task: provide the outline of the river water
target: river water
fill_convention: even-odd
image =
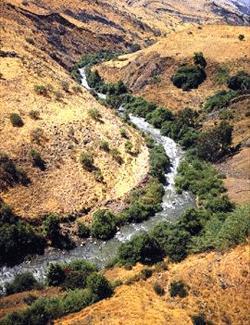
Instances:
[[[106,241],[95,240],[91,238],[83,245],[75,248],[69,251],[64,251],[53,249],[47,250],[44,255],[35,257],[11,268],[9,267],[2,267],[0,270],[0,285],[13,279],[15,275],[26,271],[33,273],[36,278],[41,280],[45,277],[48,264],[54,262],[67,262],[78,258],[82,258],[94,263],[101,268],[103,267],[114,258],[121,243],[130,240],[132,236],[142,231],[149,231],[158,223],[162,221],[167,221],[172,222],[178,218],[183,211],[194,205],[194,201],[189,193],[177,194],[174,185],[174,180],[177,173],[177,169],[183,156],[183,152],[179,146],[170,138],[161,135],[159,130],[153,127],[143,119],[130,115],[130,120],[142,131],[149,134],[157,143],[162,144],[171,162],[171,167],[169,172],[165,175],[166,179],[165,192],[162,203],[162,211],[158,213],[150,219],[139,224],[130,224],[121,227],[113,239]],[[82,84],[86,89],[91,90],[87,83],[86,77],[84,69],[80,69],[82,80]],[[98,94],[100,98],[104,99],[106,95]]]

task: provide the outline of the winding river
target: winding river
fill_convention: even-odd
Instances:
[[[189,193],[184,193],[180,195],[176,193],[174,185],[174,180],[177,173],[177,169],[184,153],[179,146],[170,138],[161,135],[159,130],[153,127],[143,119],[130,115],[130,120],[141,130],[149,134],[158,143],[163,145],[166,152],[171,161],[171,169],[165,176],[168,184],[164,187],[165,191],[162,204],[162,211],[158,213],[150,219],[139,224],[130,224],[121,227],[113,239],[106,241],[95,240],[90,238],[84,245],[75,248],[69,251],[64,251],[53,249],[48,249],[44,255],[35,257],[11,268],[9,267],[2,267],[0,270],[0,285],[13,279],[15,275],[26,271],[33,273],[36,278],[42,280],[45,276],[48,264],[52,262],[66,262],[74,259],[81,258],[91,261],[101,268],[114,258],[120,244],[130,239],[135,234],[142,231],[148,231],[161,221],[167,221],[171,222],[177,219],[178,217],[185,209],[194,205],[194,201]],[[82,78],[82,84],[86,89],[91,90],[87,82],[84,68],[80,70]],[[97,94],[100,98],[104,99],[105,95],[101,94]]]

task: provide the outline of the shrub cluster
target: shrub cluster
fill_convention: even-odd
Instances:
[[[231,100],[236,97],[237,93],[233,91],[221,91],[212,96],[207,99],[204,105],[204,109],[208,112],[210,112],[222,109],[222,108],[227,107]]]
[[[157,241],[153,237],[146,233],[134,236],[129,242],[124,243],[119,247],[118,254],[118,261],[122,264],[129,264],[133,265],[139,262],[146,264],[151,264],[158,261],[162,259],[163,252]]]
[[[74,244],[67,234],[68,233],[64,234],[61,233],[60,222],[59,216],[55,214],[49,214],[45,219],[42,224],[43,234],[47,241],[50,241],[51,245],[61,249],[70,249],[74,247]]]
[[[112,238],[116,232],[116,225],[117,223],[116,216],[113,214],[108,210],[99,210],[94,213],[91,228],[91,232],[92,236],[99,239],[106,240]]]
[[[44,250],[45,245],[45,241],[41,235],[36,232],[30,225],[22,221],[19,221],[17,217],[12,213],[11,209],[0,203],[0,265],[13,265],[23,260],[25,256],[33,254],[42,254]]]
[[[53,266],[55,267],[50,266],[48,274],[48,282],[52,285],[60,285],[69,290],[62,295],[56,297],[48,298],[46,297],[35,300],[27,309],[9,314],[5,318],[0,321],[0,324],[7,325],[18,324],[22,325],[33,324],[45,325],[52,322],[55,319],[70,313],[76,312],[95,302],[108,297],[112,295],[113,291],[111,286],[107,279],[96,271],[96,267],[85,261],[78,260],[68,264]]]
[[[146,186],[142,189],[135,190],[131,195],[129,199],[129,207],[123,210],[117,217],[120,224],[130,223],[132,222],[139,223],[150,218],[157,212],[161,210],[161,205],[162,197],[164,194],[164,189],[161,183],[156,179],[151,179]]]
[[[35,279],[32,273],[26,272],[21,274],[16,275],[13,281],[5,284],[6,295],[7,294],[8,295],[20,292],[27,291],[35,289],[39,289],[41,288],[41,284]]]
[[[154,145],[150,150],[150,175],[158,179],[161,183],[165,183],[166,179],[165,175],[168,170],[169,170],[170,166],[170,161],[167,155],[166,154],[164,147],[161,145]]]
[[[171,297],[173,297],[180,296],[178,297],[183,298],[187,296],[188,294],[188,292],[186,284],[182,281],[173,281],[170,285],[170,287],[169,292]]]
[[[0,152],[0,190],[4,190],[17,184],[27,185],[29,183],[29,179],[26,174],[22,169],[18,168],[12,159],[8,157],[8,155]]]
[[[181,89],[185,91],[198,88],[199,85],[204,82],[206,78],[206,74],[204,69],[198,66],[186,65],[185,66],[179,67],[175,74],[172,76],[171,80],[176,87]]]
[[[171,80],[176,87],[180,88],[185,91],[189,91],[189,90],[198,88],[200,84],[204,82],[206,79],[206,75],[205,68],[207,65],[206,59],[204,57],[202,52],[198,52],[200,53],[194,53],[193,62],[194,60],[194,65],[184,65],[180,66],[176,72],[172,77]]]
[[[247,73],[243,71],[239,72],[236,75],[231,77],[228,81],[228,87],[233,90],[236,91],[245,91],[250,90],[250,74]]]
[[[87,277],[92,273],[97,271],[96,266],[84,260],[75,260],[71,262],[66,264],[50,264],[47,274],[47,282],[49,286],[60,286],[66,289],[74,289],[85,288],[86,286]]]
[[[16,127],[22,127],[24,124],[22,119],[20,115],[16,113],[12,113],[10,116],[10,120],[13,126]]]
[[[45,162],[42,158],[40,153],[34,149],[31,149],[30,154],[32,161],[33,166],[36,167],[37,167],[42,170],[45,170],[46,166]]]
[[[94,165],[94,161],[93,154],[89,152],[82,152],[80,156],[80,162],[83,168],[87,170],[87,171],[91,171],[95,168]]]
[[[88,238],[90,234],[90,228],[83,223],[78,223],[78,228],[77,233],[80,238]]]
[[[207,131],[203,132],[198,136],[196,145],[197,153],[198,157],[207,161],[216,162],[231,151],[232,135],[233,128],[226,121],[222,121],[219,125]]]

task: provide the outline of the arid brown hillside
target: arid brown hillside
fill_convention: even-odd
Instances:
[[[0,87],[1,97],[0,120],[0,151],[12,159],[17,168],[25,172],[30,184],[23,185],[11,180],[6,188],[1,188],[0,196],[7,203],[21,216],[26,218],[37,217],[50,212],[58,212],[66,215],[79,211],[99,206],[109,200],[120,198],[140,182],[148,171],[148,152],[140,136],[132,128],[128,127],[108,109],[103,107],[85,90],[80,88],[53,57],[58,55],[70,65],[74,57],[73,47],[80,54],[82,48],[73,42],[75,33],[78,29],[60,20],[65,29],[55,29],[53,17],[59,15],[50,15],[45,7],[45,2],[39,4],[39,9],[33,2],[29,5],[24,4],[16,6],[1,2],[1,18]],[[79,158],[82,152],[90,152],[94,158],[95,171],[89,172],[82,168]],[[45,163],[46,169],[42,170],[33,165],[31,154],[32,149],[40,154]],[[121,127],[126,129],[136,154],[132,155],[126,152],[125,147],[126,140],[120,133]],[[18,113],[23,121],[23,127],[14,127],[10,120],[11,113]],[[58,39],[53,43],[53,34],[47,28],[52,27],[59,35],[69,34],[63,38],[64,46]],[[107,153],[100,149],[101,141],[108,141],[111,151]],[[123,162],[119,164],[112,153],[113,149],[119,151]],[[97,120],[90,116],[89,112],[94,109],[100,114]],[[86,40],[82,43],[87,49],[89,45]],[[67,39],[71,41],[70,47],[66,47]],[[58,11],[55,0],[53,10]],[[49,1],[52,9],[53,1]],[[41,30],[36,34],[38,26]],[[61,44],[62,51],[57,47]],[[99,41],[98,46],[103,44]]]
[[[166,22],[171,17],[176,19],[182,23],[204,23],[225,22],[233,24],[247,24],[249,21],[249,8],[246,0],[237,1],[229,0],[217,0],[213,1],[209,0],[191,0],[187,1],[183,0],[159,0],[155,1],[147,0],[120,0],[124,2],[136,12],[140,11],[142,16],[145,15],[159,21]]]
[[[182,109],[186,107],[199,108],[207,96],[211,96],[215,92],[222,89],[224,85],[218,85],[216,81],[216,73],[220,67],[227,67],[231,73],[243,70],[250,71],[250,61],[249,57],[250,47],[250,29],[247,27],[241,27],[222,25],[205,25],[201,27],[194,27],[169,35],[153,45],[141,51],[128,55],[122,56],[116,60],[103,64],[99,70],[106,80],[114,81],[122,79],[135,94],[140,95],[159,104],[174,110]],[[175,87],[171,81],[171,77],[181,64],[192,62],[193,52],[203,52],[208,64],[206,69],[207,75],[207,80],[196,90],[185,92]],[[244,34],[246,39],[243,42],[238,39],[239,34]]]
[[[15,21],[19,27],[17,32],[24,35],[26,40],[32,41],[36,47],[46,52],[54,59],[66,68],[71,68],[74,63],[84,54],[101,50],[128,50],[132,44],[137,43],[143,46],[147,39],[154,39],[157,34],[157,32],[131,14],[127,13],[124,9],[112,6],[106,1],[79,0],[71,1],[58,1],[54,0],[32,1],[10,0],[3,0],[0,5],[1,17],[5,22],[5,27],[8,28]]]
[[[246,325],[250,321],[247,315],[249,296],[249,245],[244,245],[236,248],[231,251],[224,254],[216,253],[202,254],[190,257],[178,264],[170,264],[167,271],[156,271],[152,277],[145,281],[141,280],[132,284],[125,284],[116,289],[115,295],[109,299],[100,302],[89,307],[78,313],[70,315],[57,321],[56,324],[69,325],[83,325],[91,324],[100,325],[127,324],[146,325],[155,324],[160,325],[171,324],[193,324],[191,317],[195,315],[203,315],[206,319],[214,324],[229,324]],[[139,273],[142,267],[138,265],[131,271],[127,271],[123,269],[115,269],[107,272],[106,275],[112,280],[120,280],[129,283],[134,276]],[[181,279],[189,288],[187,297],[183,298],[177,297],[170,297],[169,291],[170,285],[173,281],[180,281]],[[156,282],[166,291],[162,297],[156,294],[153,287]]]

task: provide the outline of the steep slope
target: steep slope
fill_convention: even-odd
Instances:
[[[249,2],[246,0],[239,1],[229,0],[217,0],[213,1],[209,0],[190,1],[182,0],[177,1],[169,0],[159,0],[155,1],[147,0],[120,0],[117,2],[126,7],[128,11],[135,13],[139,17],[150,25],[158,28],[164,32],[175,31],[188,24],[219,23],[224,23],[244,25],[249,23]]]
[[[134,283],[123,285],[116,289],[115,295],[111,298],[93,305],[78,313],[70,315],[56,322],[56,324],[71,325],[82,324],[100,324],[104,325],[109,324],[158,324],[192,324],[191,316],[198,315],[204,315],[205,318],[215,324],[247,324],[249,320],[247,316],[249,293],[249,274],[248,270],[249,256],[249,246],[244,245],[224,254],[216,253],[202,254],[190,257],[181,263],[168,265],[168,271],[156,271],[152,277],[146,281],[140,280]],[[174,281],[181,281],[182,281],[189,287],[188,294],[185,298],[175,297],[171,297],[169,293],[170,284]],[[121,279],[124,281],[132,277],[142,269],[138,266],[131,271],[125,271],[121,269],[108,271],[106,274],[110,279],[115,280]],[[165,295],[161,296],[156,294],[153,288],[155,282],[159,283],[165,291]]]
[[[4,0],[1,4],[1,17],[11,25],[12,21],[16,21],[20,27],[20,32],[25,33],[26,38],[30,39],[36,47],[46,52],[53,58],[66,68],[70,68],[83,54],[97,51],[102,49],[117,50],[115,51],[128,49],[136,42],[143,46],[145,40],[152,38],[154,39],[157,33],[145,23],[128,13],[123,9],[112,6],[106,1],[93,1],[89,0],[83,1],[77,0],[69,2],[65,1],[46,0],[38,1]]]
[[[102,65],[99,70],[106,80],[113,81],[122,79],[134,93],[171,109],[176,110],[186,107],[199,108],[205,98],[213,94],[225,86],[216,83],[216,73],[220,67],[225,67],[232,73],[242,70],[250,71],[250,65],[249,54],[250,48],[250,30],[246,27],[239,27],[223,25],[206,25],[202,27],[194,27],[170,35],[151,46],[141,51],[132,54],[126,55]],[[185,63],[192,63],[194,52],[202,52],[208,63],[206,70],[207,75],[207,79],[199,88],[186,93],[175,87],[171,81],[172,76],[179,66]],[[238,39],[239,34],[244,34],[246,38],[243,42]]]
[[[13,161],[17,168],[21,168],[27,176],[29,184],[21,185],[16,179],[0,189],[0,196],[8,204],[13,207],[14,211],[24,218],[38,218],[43,215],[51,212],[55,212],[67,215],[81,211],[86,211],[99,205],[105,204],[106,200],[113,200],[121,197],[140,182],[148,171],[148,152],[143,143],[141,136],[131,128],[127,126],[109,110],[100,105],[86,90],[79,88],[66,71],[53,58],[53,47],[45,35],[53,38],[47,27],[53,26],[53,31],[57,30],[54,25],[53,17],[58,16],[44,11],[45,2],[39,4],[41,13],[32,14],[26,10],[26,5],[22,4],[21,8],[1,2],[1,36],[0,69],[1,73],[0,82],[1,86],[0,131],[0,152],[8,155]],[[78,55],[83,50],[74,43],[74,32],[68,33],[71,26],[60,19],[59,24],[65,28],[61,35],[69,33],[70,47],[65,47],[62,52],[57,51],[55,56],[59,55],[69,65],[74,59],[74,54],[71,50],[73,43]],[[83,169],[78,158],[82,152],[90,152],[94,158],[95,172],[90,172]],[[110,148],[119,151],[124,162],[118,163],[111,153],[107,153],[100,149],[101,141],[108,141]],[[121,135],[120,130],[123,126],[126,130],[137,154],[133,156],[125,151],[125,140]],[[39,168],[35,166],[32,156],[32,149],[40,154],[45,163],[45,168]],[[10,117],[12,113],[17,113],[23,121],[23,127],[15,127],[11,124]],[[31,21],[35,22],[40,27],[40,31],[36,38]],[[97,120],[93,119],[90,113],[94,108],[100,115]],[[27,7],[36,12],[38,7],[32,3]],[[89,44],[84,40],[83,44],[87,50]],[[58,38],[54,46],[61,46]],[[97,41],[98,49],[102,45],[102,41]],[[67,44],[67,35],[62,38]],[[48,19],[45,25],[41,22]],[[5,177],[1,170],[1,178]]]

